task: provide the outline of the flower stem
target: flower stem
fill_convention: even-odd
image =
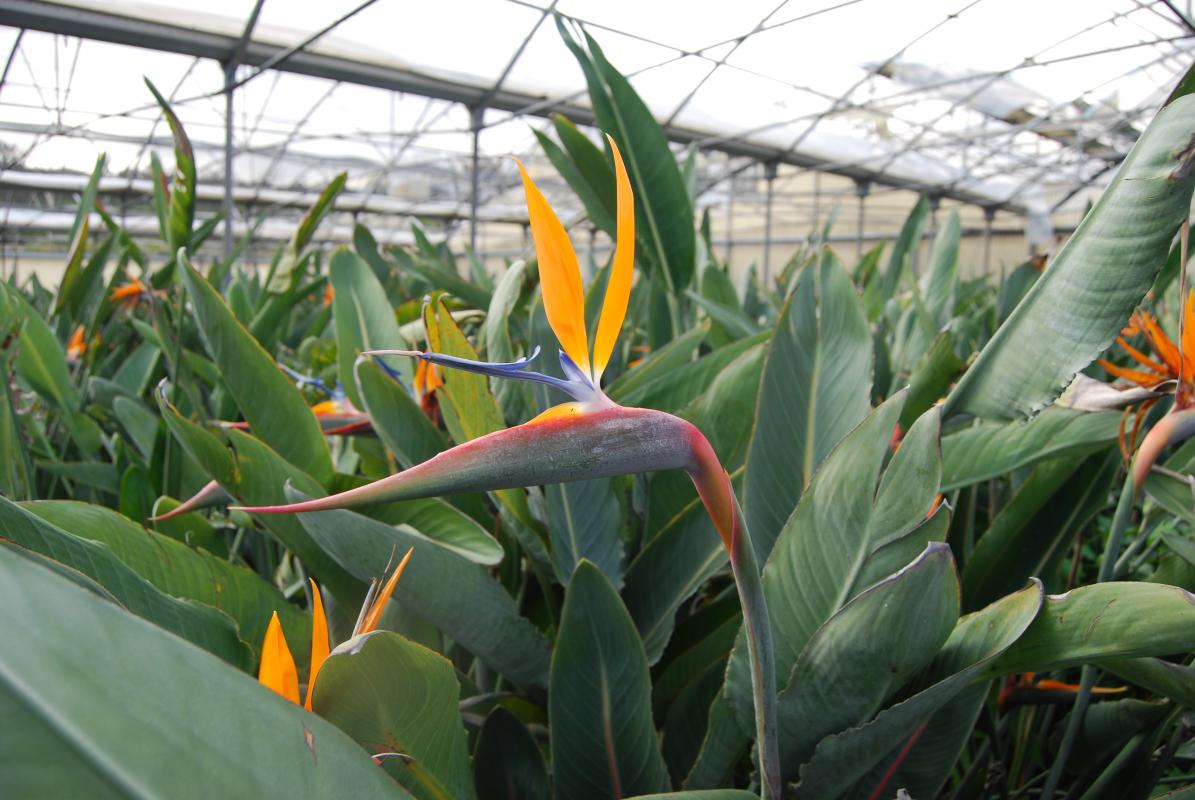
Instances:
[[[730,553],[730,562],[740,598],[748,646],[756,722],[756,734],[761,780],[761,797],[765,800],[779,800],[783,795],[779,760],[775,664],[771,629],[761,576],[749,536],[736,500],[735,511],[738,518],[739,534]]]
[[[778,800],[783,796],[778,744],[777,697],[773,641],[762,577],[747,527],[730,479],[709,442],[697,428],[690,425],[688,431],[691,462],[687,469],[728,553],[740,600],[748,646],[756,724],[756,735],[761,783],[761,797],[765,800]]]

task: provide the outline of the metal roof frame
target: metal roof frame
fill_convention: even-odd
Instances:
[[[0,24],[9,26],[193,56],[226,62],[244,47],[240,64],[259,67],[274,62],[272,69],[460,103],[473,110],[480,107],[545,117],[559,112],[578,124],[592,125],[595,117],[590,109],[579,104],[493,85],[489,86],[450,80],[411,70],[302,49],[289,48],[258,41],[243,42],[240,37],[113,13],[103,10],[24,0],[7,0],[0,8]],[[969,204],[1026,214],[1026,206],[1016,201],[1001,202],[967,189],[905,179],[854,164],[833,164],[795,149],[769,146],[674,125],[663,126],[670,141],[769,163],[778,163],[835,174],[860,182],[934,194]]]

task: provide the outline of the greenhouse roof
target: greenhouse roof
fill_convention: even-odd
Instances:
[[[582,124],[590,121],[584,77],[554,23],[582,26],[630,81],[673,140],[710,154],[699,174],[699,189],[716,195],[746,165],[777,163],[847,176],[865,193],[873,185],[911,189],[992,208],[1042,217],[1108,179],[1179,77],[1189,68],[1195,40],[1190,20],[1169,1],[1090,0],[1044,3],[1027,0],[937,0],[900,4],[869,0],[742,0],[707,11],[696,3],[559,0],[444,0],[434,3],[344,0],[315,3],[210,0],[198,10],[188,2],[38,2],[7,0],[0,17],[0,54],[8,53],[0,94],[0,187],[12,191],[65,172],[83,175],[107,152],[107,174],[134,181],[148,176],[151,149],[168,156],[169,132],[140,78],[146,75],[172,100],[196,148],[200,181],[216,190],[225,178],[225,61],[239,60],[231,136],[237,198],[292,206],[344,169],[350,174],[349,194],[362,208],[421,216],[466,218],[474,200],[482,218],[519,220],[516,171],[509,155],[543,161],[532,130],[550,127],[547,116],[558,111]]]

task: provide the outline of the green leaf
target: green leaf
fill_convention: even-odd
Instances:
[[[381,771],[356,744],[332,725],[294,705],[205,652],[97,598],[90,591],[0,547],[0,604],[6,613],[6,645],[0,652],[0,714],[6,723],[0,731],[0,770],[5,776],[5,793],[15,797],[158,797],[197,798],[252,796],[300,798],[408,796]]]
[[[755,335],[760,332],[760,326],[755,321],[748,318],[735,308],[719,301],[695,292],[688,289],[685,294],[698,305],[717,326],[722,335],[732,340]]]
[[[680,365],[621,395],[619,402],[625,405],[646,407],[676,413],[706,391],[714,380],[734,361],[747,352],[762,350],[771,335],[771,330],[721,346],[691,362]],[[754,410],[754,395],[757,391],[757,384],[752,393],[750,416]]]
[[[661,794],[640,795],[628,800],[757,800],[757,794],[748,791],[733,789],[713,789],[711,790],[697,790],[665,793]]]
[[[52,307],[51,314],[56,315],[66,308],[70,309],[73,317],[78,315],[82,304],[88,299],[84,293],[91,281],[85,280],[83,262],[89,238],[89,219],[95,204],[95,198],[99,181],[104,171],[106,156],[102,153],[97,159],[94,169],[80,198],[71,232],[67,262]],[[111,246],[109,239],[107,247]]]
[[[997,301],[997,322],[1001,324],[1005,321],[1037,281],[1041,274],[1039,270],[1035,268],[1032,262],[1025,262],[1016,267],[1005,279],[1000,286]],[[1178,259],[1176,255],[1174,262],[1176,266]]]
[[[957,208],[948,216],[946,224],[941,227],[937,233],[930,253],[928,270],[923,279],[924,305],[934,324],[939,329],[946,324],[952,315],[958,286],[959,248],[961,236],[961,226]]]
[[[935,503],[940,475],[938,410],[927,412],[911,429],[882,471],[893,427],[900,414],[905,395],[899,393],[872,413],[834,449],[819,470],[782,532],[763,572],[763,583],[773,630],[777,673],[780,690],[813,633],[858,593],[911,561],[941,529],[926,519]],[[739,641],[727,670],[727,692],[745,731],[750,729],[753,716],[745,642]]]
[[[46,522],[79,537],[106,545],[119,560],[164,593],[219,608],[237,622],[242,636],[254,649],[259,649],[272,614],[277,612],[292,650],[301,654],[310,648],[311,617],[286,600],[279,591],[248,569],[187,546],[163,535],[148,530],[107,508],[70,501],[35,501],[21,506]]]
[[[745,515],[759,561],[764,561],[802,493],[827,454],[868,413],[872,362],[871,338],[860,299],[845,270],[828,249],[819,262],[803,269],[777,323],[764,369],[747,465]]]
[[[581,559],[586,559],[593,563],[616,585],[621,585],[623,545],[619,535],[623,520],[622,508],[614,489],[613,480],[608,478],[547,485],[544,490],[548,503],[548,517],[551,540],[551,553],[557,576],[562,585],[568,585],[574,570]]]
[[[227,547],[208,518],[197,512],[190,512],[166,519],[153,520],[153,528],[160,533],[193,548],[205,550],[212,554],[223,558],[227,556]],[[178,507],[181,503],[173,498],[162,496],[156,502],[152,512],[155,516],[162,516]]]
[[[1171,698],[1187,708],[1195,707],[1195,667],[1163,660],[1159,658],[1123,658],[1101,660],[1098,665],[1104,670],[1160,696]]]
[[[449,550],[457,553],[471,562],[487,566],[497,565],[503,560],[504,552],[501,545],[489,532],[470,516],[440,498],[433,497],[386,504],[372,507],[367,510],[368,515],[392,525],[407,525]]]
[[[902,431],[908,429],[918,417],[938,401],[947,391],[951,383],[965,367],[965,363],[955,353],[950,332],[945,330],[933,342],[912,369],[909,379],[909,392],[900,421]]]
[[[192,146],[178,118],[167,101],[146,77],[145,82],[158,103],[169,126],[174,140],[175,169],[171,184],[165,218],[166,243],[169,249],[169,258],[173,260],[181,248],[190,249],[195,208],[196,168]]]
[[[472,797],[468,755],[458,704],[460,689],[452,664],[444,657],[394,633],[379,630],[348,641],[336,648],[324,663],[314,687],[312,709],[351,737],[369,752],[401,753],[405,758],[388,758],[382,763],[386,770],[417,797],[432,800]]]
[[[488,308],[491,301],[491,295],[489,291],[468,281],[459,275],[454,265],[442,263],[438,257],[438,252],[427,238],[426,234],[420,226],[416,224],[411,229],[425,256],[421,257],[398,249],[390,250],[389,254],[396,259],[403,269],[414,272],[431,286],[448,292],[471,307],[483,309]],[[430,252],[436,256],[428,256]]]
[[[332,472],[331,458],[318,423],[299,392],[270,356],[239,322],[214,288],[184,258],[182,276],[190,296],[196,322],[208,353],[219,366],[222,378],[254,433],[294,465],[309,474],[322,484],[330,479]]]
[[[355,252],[367,263],[377,279],[384,287],[393,283],[392,266],[381,253],[377,242],[371,232],[363,224],[355,223],[353,229],[353,243]]]
[[[1106,506],[1109,492],[1122,462],[1120,453],[1116,451],[1086,459],[1066,457],[1040,463],[1016,488],[1015,493],[1005,502],[978,541],[963,570],[964,608],[971,609],[981,607],[1024,584],[1032,576],[1045,576],[1049,565],[1055,562],[1073,538],[1089,520]]]
[[[332,179],[306,213],[290,239],[283,248],[266,285],[268,295],[284,295],[293,292],[301,277],[301,266],[305,260],[305,252],[320,224],[331,210],[337,197],[343,189],[347,180],[347,173],[341,172]],[[288,301],[277,303],[281,298],[271,297],[269,302],[273,304],[274,313],[284,313],[292,304]],[[269,305],[262,307],[260,319],[267,319],[272,316]],[[256,320],[253,327],[256,333],[259,329]]]
[[[504,420],[496,399],[490,391],[487,376],[459,370],[442,370],[443,386],[437,392],[446,426],[458,444],[504,428]],[[436,352],[471,360],[478,360],[478,355],[459,328],[442,301],[437,300],[424,306],[423,318],[427,330],[430,349]],[[523,525],[530,528],[535,525],[527,505],[526,494],[522,489],[508,489],[492,492],[493,496]]]
[[[510,266],[499,280],[487,312],[483,330],[486,354],[489,360],[496,362],[513,362],[516,357],[509,330],[509,319],[522,291],[526,274],[526,264],[521,260]],[[494,384],[493,389],[507,420],[526,420],[533,414],[527,387],[517,381],[499,381]]]
[[[473,761],[474,771],[474,784],[478,800],[550,800],[551,793],[547,770],[540,748],[525,725],[502,706],[497,706],[487,717],[478,735]]]
[[[829,618],[811,637],[793,667],[788,686],[777,698],[781,763],[795,765],[808,761],[821,739],[865,723],[878,712],[884,702],[932,660],[949,637],[959,618],[959,586],[949,545],[932,541],[920,556],[899,571],[862,592]]]
[[[903,225],[890,255],[888,265],[883,275],[882,290],[882,298],[886,300],[895,296],[900,287],[902,277],[920,245],[922,233],[929,214],[928,196],[922,194]]]
[[[364,406],[378,435],[404,468],[420,463],[448,448],[449,443],[446,436],[432,424],[417,402],[412,398],[407,389],[388,375],[375,363],[364,361],[356,366],[356,380]]]
[[[1011,673],[1052,671],[1101,659],[1172,655],[1195,650],[1195,596],[1176,587],[1147,583],[1108,582],[1081,587],[1062,595],[1049,595],[1041,613],[1026,632],[988,671],[994,676]]]
[[[675,473],[659,473],[652,477],[649,502],[649,519],[660,526],[627,569],[623,597],[643,640],[651,664],[659,658],[671,634],[677,610],[700,586],[727,563],[726,551],[688,477]],[[705,393],[691,403],[681,414],[706,435],[725,468],[734,471],[736,492],[741,491],[741,469],[749,436],[752,409],[762,367],[762,354],[756,349],[743,354],[714,381]]]
[[[288,481],[309,494],[320,493],[321,487],[315,480],[291,464],[250,434],[235,430],[225,432],[233,448],[233,452],[217,437],[197,424],[186,419],[167,401],[159,388],[158,403],[168,428],[211,480],[217,480],[225,490],[247,505],[265,505],[284,501],[283,487]],[[307,570],[345,606],[360,605],[364,596],[364,586],[336,563],[307,533],[301,524],[292,515],[265,515],[259,519],[273,535],[301,559]]]
[[[15,307],[15,317],[19,326],[15,364],[17,373],[34,391],[54,404],[61,410],[68,413],[78,410],[79,400],[62,347],[47,324],[21,293],[6,284],[0,284],[0,290]]]
[[[1040,584],[1035,582],[1024,589],[1008,596],[980,611],[960,619],[931,666],[930,673],[937,681],[927,688],[881,712],[865,724],[827,737],[818,744],[812,759],[801,768],[799,792],[811,798],[839,796],[905,743],[923,722],[979,679],[986,667],[1010,646],[1029,626],[1041,607],[1043,596]],[[853,794],[870,793],[871,786],[865,782]]]
[[[1171,240],[1189,210],[1195,174],[1191,167],[1190,133],[1195,124],[1195,96],[1180,98],[1157,114],[1117,172],[1115,178],[1046,271],[980,353],[947,400],[945,415],[970,414],[982,417],[1007,419],[1036,414],[1063,391],[1075,374],[1111,345],[1134,307],[1140,302],[1165,262]]]
[[[400,556],[413,546],[411,562],[393,593],[398,602],[438,628],[494,669],[520,685],[546,685],[550,653],[546,639],[530,622],[519,615],[513,598],[479,566],[419,535],[410,528],[390,526],[348,511],[329,511],[298,515],[303,526],[318,543],[347,570],[363,581],[380,576],[396,552]],[[300,500],[298,493],[289,492],[288,496]]]
[[[383,287],[374,274],[362,259],[346,248],[339,248],[332,255],[329,267],[330,277],[334,291],[333,307],[340,381],[350,401],[357,407],[363,407],[363,400],[354,376],[354,365],[360,351],[381,349],[408,349],[412,346],[401,335],[398,324]],[[414,372],[408,358],[394,359],[394,366],[408,385],[413,385]]]
[[[668,778],[651,717],[649,671],[642,643],[615,589],[595,565],[581,560],[568,588],[552,662],[549,707],[552,761],[557,795],[572,798],[613,798],[668,789]]]
[[[943,492],[950,491],[1001,475],[1052,458],[1083,455],[1101,450],[1116,441],[1122,415],[1118,412],[1084,412],[1052,406],[1028,421],[999,422],[984,422],[943,437]]]
[[[594,145],[569,122],[560,115],[553,115],[552,120],[563,145],[563,149],[544,133],[533,129],[537,140],[549,160],[581,201],[587,215],[596,227],[612,237],[616,235],[616,203],[613,171],[603,152]]]
[[[251,651],[239,637],[234,621],[215,608],[168,595],[156,588],[120,560],[106,544],[81,538],[43,520],[5,498],[0,497],[0,539],[50,558],[82,573],[102,586],[129,611],[215,654],[235,666],[246,669],[252,661]],[[62,629],[54,625],[55,632]]]
[[[702,323],[670,341],[664,346],[646,356],[641,363],[625,372],[607,386],[604,391],[613,400],[621,404],[630,403],[627,399],[657,380],[669,378],[679,369],[690,363],[708,335],[709,328],[707,323]]]
[[[73,483],[115,496],[119,493],[120,474],[114,465],[93,461],[54,461],[43,459],[36,459],[32,463],[37,469],[65,479]]]
[[[563,19],[557,16],[557,25],[563,40],[577,60],[585,76],[591,101],[599,126],[616,140],[623,156],[636,201],[637,236],[650,260],[661,272],[671,293],[682,291],[692,283],[696,264],[696,236],[693,223],[693,208],[685,182],[661,127],[626,78],[609,63],[598,44],[586,32],[584,46],[566,29]]]

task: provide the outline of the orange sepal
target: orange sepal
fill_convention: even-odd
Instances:
[[[368,610],[356,634],[368,633],[376,629],[383,611],[392,594],[403,571],[413,552],[413,546],[407,552],[393,572],[391,576]]]
[[[110,299],[115,302],[125,300],[135,299],[146,293],[146,287],[140,279],[134,279],[134,280],[121,286],[114,288],[110,294]]]
[[[1152,316],[1145,312],[1138,312],[1138,323],[1142,328],[1152,347],[1168,368],[1168,374],[1177,376],[1179,372],[1179,354],[1178,349],[1173,342]]]
[[[1142,387],[1151,388],[1166,379],[1153,373],[1121,367],[1102,358],[1097,361],[1106,371],[1113,375],[1130,381]]]
[[[258,677],[259,682],[297,705],[299,704],[298,676],[294,659],[288,646],[276,610],[272,616],[264,639]]]
[[[430,393],[443,386],[443,382],[439,375],[437,370],[434,365],[427,361],[419,359],[414,380],[414,386],[417,393],[422,396]]]
[[[563,349],[578,367],[586,374],[591,374],[589,351],[584,312],[584,298],[577,258],[567,233],[546,199],[536,186],[521,163],[517,162],[521,173],[525,191],[531,230],[535,243],[544,305],[547,318]]]
[[[309,578],[312,590],[312,621],[311,654],[308,685],[304,706],[307,710],[311,710],[312,699],[317,677],[323,663],[328,657],[330,650],[328,626],[319,587],[313,579]]]
[[[76,328],[66,347],[66,356],[71,359],[76,359],[80,357],[86,352],[87,344],[84,335],[84,326],[79,324]]]
[[[549,408],[535,417],[528,421],[525,425],[532,425],[563,417],[577,416],[583,412],[579,403],[573,402],[567,402]]]
[[[311,410],[316,417],[335,414],[341,411],[339,404],[333,400],[325,400],[311,406]]]
[[[633,194],[629,178],[619,150],[613,138],[607,135],[613,158],[616,176],[617,222],[615,251],[595,338],[593,358],[593,379],[595,384],[599,384],[601,375],[608,363],[625,318],[631,289],[635,246],[635,215]]]
[[[1130,345],[1122,336],[1118,336],[1116,341],[1121,347],[1129,355],[1140,364],[1156,372],[1164,378],[1170,377],[1166,367]]]

